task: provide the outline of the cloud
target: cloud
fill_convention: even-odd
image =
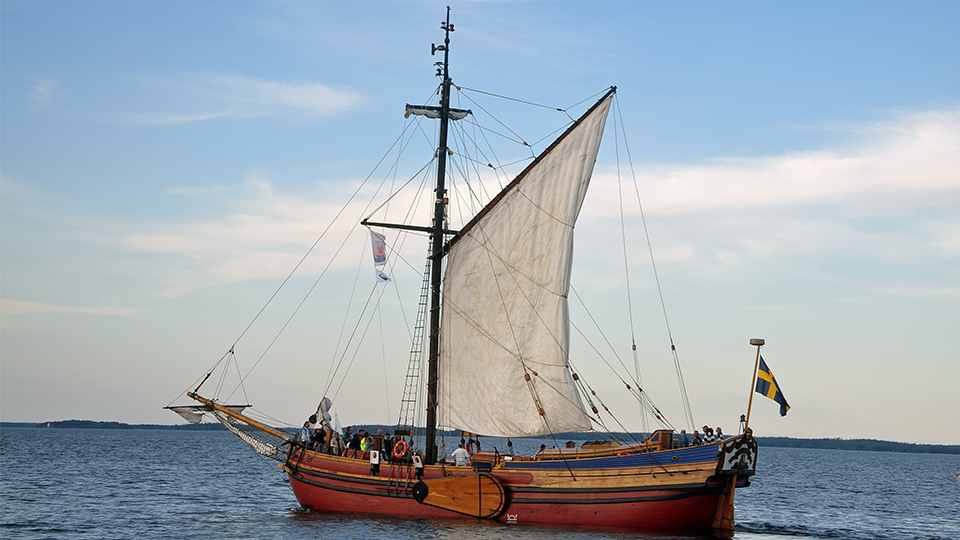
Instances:
[[[40,108],[48,106],[56,100],[61,94],[60,86],[58,81],[51,79],[41,79],[32,87],[30,97],[34,106]]]
[[[777,207],[786,205],[813,204],[819,205],[877,203],[884,207],[901,203],[901,196],[920,196],[936,198],[938,193],[949,192],[956,193],[960,187],[960,108],[948,111],[908,114],[898,120],[861,128],[862,141],[846,148],[794,153],[758,158],[727,157],[692,165],[653,164],[639,168],[638,177],[650,211],[659,214],[684,215],[706,211]]]
[[[848,280],[831,274],[835,265],[868,263],[876,275],[860,284],[865,288],[906,296],[927,295],[926,290],[956,295],[956,288],[930,283],[892,280],[879,274],[878,268],[957,259],[960,255],[960,217],[954,212],[960,201],[960,109],[947,111],[907,114],[889,122],[862,127],[858,141],[845,147],[756,158],[723,158],[697,164],[652,164],[639,167],[638,177],[658,262],[684,263],[706,276],[736,272],[744,275],[777,265],[807,273],[815,279]],[[341,207],[332,201],[343,201],[354,182],[330,183],[302,193],[277,191],[267,177],[251,176],[242,186],[180,187],[168,190],[177,196],[216,200],[228,213],[211,219],[174,223],[143,223],[120,227],[128,234],[111,238],[123,250],[158,254],[192,261],[196,275],[164,293],[170,295],[211,284],[286,275]],[[591,243],[579,236],[578,255],[619,251],[619,216],[610,212],[610,202],[618,200],[616,176],[599,167],[577,229],[593,231]],[[365,211],[355,202],[329,236],[343,238]],[[637,210],[626,210],[633,244],[644,242]],[[339,244],[335,241],[317,248],[320,261],[334,255]],[[631,185],[626,196],[636,198]]]
[[[82,314],[105,315],[128,315],[143,312],[143,309],[135,309],[112,306],[67,306],[34,302],[30,302],[5,299],[0,299],[0,312],[5,316],[48,314]]]
[[[862,126],[856,142],[842,147],[756,158],[729,157],[696,164],[648,164],[637,167],[637,181],[648,223],[655,223],[654,238],[667,245],[664,260],[696,262],[707,272],[724,272],[743,269],[749,261],[768,260],[796,261],[805,258],[809,265],[854,260],[891,264],[915,264],[920,262],[960,259],[960,216],[955,212],[960,202],[960,109],[907,114],[882,124]],[[617,173],[601,169],[595,176],[591,194],[581,216],[581,224],[619,219],[610,213],[610,201],[618,201]],[[638,210],[626,210],[634,230],[640,230]],[[637,209],[635,189],[630,185],[623,194]]]
[[[122,116],[123,122],[146,124],[161,124],[195,122],[219,118],[252,118],[274,116],[301,118],[305,116],[324,116],[334,114],[353,107],[362,102],[362,95],[349,90],[338,90],[321,83],[294,83],[251,78],[235,74],[213,73],[183,74],[174,79],[139,79],[149,92],[157,93],[153,107],[179,110],[172,112],[133,113]]]
[[[810,279],[852,283],[865,289],[903,296],[957,295],[957,289],[930,273],[925,281],[911,272],[896,272],[894,267],[910,268],[960,259],[960,219],[955,210],[960,204],[960,109],[902,115],[886,123],[861,127],[857,142],[840,147],[757,158],[728,157],[695,164],[650,164],[639,166],[637,175],[657,262],[681,264],[705,277],[735,274],[747,279],[776,265],[776,272],[803,273]],[[240,185],[182,186],[168,188],[168,195],[207,201],[219,213],[185,220],[131,221],[111,220],[75,228],[70,238],[123,253],[150,255],[160,296],[170,297],[201,288],[253,279],[283,277],[294,267],[338,212],[358,184],[354,179],[319,183],[304,191],[280,190],[268,176],[252,175]],[[618,200],[616,175],[600,164],[578,224],[577,258],[587,261],[621,251],[619,213],[610,207]],[[356,234],[346,249],[369,249],[356,222],[369,211],[353,201],[302,269],[317,273],[340,248],[340,242],[352,229]],[[638,211],[626,208],[631,257],[640,265],[646,249]],[[412,207],[414,194],[408,198],[391,201],[391,212]],[[408,260],[418,261],[423,249],[418,244]],[[849,267],[857,267],[864,279],[850,278]],[[301,104],[304,96],[290,95],[290,103]],[[628,199],[636,199],[632,185],[624,192]],[[457,213],[460,203],[451,202],[451,214]]]
[[[345,237],[355,232],[346,249],[369,255],[368,238],[357,217],[364,214],[363,203],[350,203],[339,220],[330,223],[343,210],[348,194],[342,191],[343,186],[319,186],[307,193],[279,191],[264,176],[252,175],[242,185],[205,188],[179,187],[168,190],[171,195],[215,202],[217,206],[227,208],[226,213],[209,219],[197,219],[179,222],[129,223],[118,227],[126,234],[108,236],[94,230],[83,233],[82,241],[101,244],[128,252],[157,255],[177,269],[175,279],[158,294],[163,297],[174,297],[203,287],[254,279],[286,276],[300,261],[322,234],[321,240],[300,269],[317,275],[341,249]],[[355,189],[357,185],[347,182],[350,188]],[[340,261],[338,265],[351,263]]]
[[[177,124],[203,121],[231,116],[231,111],[222,111],[224,112],[203,113],[190,115],[188,114],[163,114],[159,113],[145,114],[131,114],[124,117],[125,122],[136,124]]]

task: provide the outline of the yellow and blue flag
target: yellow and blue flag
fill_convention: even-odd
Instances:
[[[757,375],[756,388],[756,392],[764,395],[780,404],[780,415],[785,416],[790,408],[770,370],[761,356],[759,359],[759,370]]]

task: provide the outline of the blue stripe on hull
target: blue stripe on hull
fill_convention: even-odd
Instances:
[[[719,447],[717,443],[707,445],[644,453],[634,453],[627,455],[617,455],[600,457],[576,459],[572,457],[565,459],[508,462],[504,463],[504,468],[509,469],[599,469],[655,466],[684,465],[702,463],[710,463],[714,464],[718,461]]]

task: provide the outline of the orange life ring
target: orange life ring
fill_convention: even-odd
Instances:
[[[480,445],[479,441],[471,438],[468,442],[466,448],[468,452],[471,456],[480,451]],[[475,450],[473,449],[474,445],[477,446]]]
[[[395,443],[394,447],[393,454],[396,459],[400,459],[406,454],[408,447],[406,441],[401,439]]]

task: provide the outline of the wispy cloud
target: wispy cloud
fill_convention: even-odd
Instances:
[[[239,118],[251,118],[273,116],[295,117],[332,115],[355,106],[363,100],[360,94],[347,89],[336,89],[321,83],[313,82],[287,82],[258,79],[235,74],[215,73],[182,74],[175,78],[157,79],[139,79],[147,90],[163,96],[157,98],[154,107],[169,110],[165,112],[158,111],[131,113],[121,116],[122,121],[133,123],[154,124],[194,122],[226,117]]]
[[[135,309],[112,306],[70,306],[5,299],[0,299],[0,312],[4,316],[47,314],[82,314],[105,315],[128,315],[146,311],[142,309]]]
[[[145,114],[130,114],[123,117],[124,121],[133,124],[177,124],[203,121],[231,116],[231,111],[225,111],[221,112],[203,113],[193,115],[185,114],[143,113]]]
[[[48,79],[40,79],[31,89],[30,99],[34,106],[40,108],[48,106],[54,102],[62,93],[58,80]]]
[[[891,210],[891,206],[910,205],[901,197],[921,195],[935,205],[940,193],[960,190],[960,109],[911,114],[894,121],[860,128],[861,141],[848,147],[757,158],[728,157],[694,165],[648,165],[638,169],[638,178],[650,212],[672,215],[685,215],[714,210],[759,209],[802,204],[825,205],[845,204],[850,215],[870,204],[881,216]]]
[[[960,110],[908,114],[881,125],[864,126],[856,143],[837,148],[759,158],[726,158],[693,165],[646,164],[638,169],[638,181],[658,262],[682,263],[706,276],[733,273],[745,276],[776,264],[786,272],[807,272],[811,279],[831,280],[837,265],[875,268],[923,264],[960,259],[960,137]],[[169,195],[210,201],[223,212],[210,217],[173,221],[135,221],[77,228],[72,238],[127,253],[150,254],[165,271],[161,295],[167,297],[213,285],[288,274],[357,186],[354,180],[318,184],[308,190],[288,191],[275,188],[269,177],[252,175],[240,185],[186,186],[169,188]],[[589,243],[580,235],[576,254],[582,260],[591,260],[593,252],[619,252],[619,218],[609,205],[618,199],[616,175],[599,167],[578,224],[578,234],[592,230]],[[875,272],[861,283],[865,289],[910,296],[932,291],[955,296],[957,289],[932,279],[927,282]],[[365,211],[356,202],[328,236],[338,241],[319,245],[315,262],[307,263],[311,271],[321,268]],[[632,231],[633,255],[646,252],[638,212],[627,210],[628,231]],[[352,248],[364,246],[365,239],[359,236]],[[393,203],[397,209],[410,202],[397,199]],[[631,185],[625,196],[635,198]]]
[[[694,165],[646,165],[639,169],[638,178],[659,261],[688,263],[705,275],[748,271],[760,262],[815,269],[839,261],[872,262],[883,266],[960,259],[960,217],[954,214],[960,199],[960,110],[909,114],[882,125],[864,126],[859,142],[840,148],[757,158],[727,158]],[[123,250],[155,253],[191,260],[206,277],[197,276],[168,291],[168,296],[206,284],[285,275],[340,207],[330,201],[341,198],[345,185],[328,185],[311,193],[276,192],[268,178],[253,176],[243,186],[203,188],[189,187],[171,189],[173,195],[229,201],[227,214],[204,221],[129,224],[126,235],[109,237]],[[618,217],[610,214],[610,201],[617,201],[615,174],[598,170],[577,230],[607,231],[591,235],[591,243],[578,242],[578,255],[590,258],[591,251],[617,251]],[[870,288],[908,295],[931,289],[951,294],[957,289],[930,283],[890,283],[879,278]],[[627,214],[634,242],[642,242],[637,211]],[[340,238],[355,222],[345,220],[336,235]],[[361,207],[348,209],[347,215],[362,215]]]
[[[960,194],[960,109],[903,115],[878,125],[861,126],[857,142],[840,147],[759,158],[724,158],[698,164],[655,164],[638,167],[637,179],[658,262],[678,262],[704,276],[735,273],[745,279],[772,272],[803,272],[806,278],[823,281],[841,281],[855,287],[904,297],[960,294],[956,287],[943,285],[942,277],[918,269],[960,259]],[[611,214],[610,203],[618,200],[616,174],[606,169],[597,172],[578,227],[584,228],[593,223],[619,228],[618,214]],[[635,243],[645,244],[637,210],[627,212],[627,225]],[[632,183],[624,193],[636,209],[636,195]],[[584,246],[580,242],[578,250],[618,249],[614,246]],[[611,234],[619,241],[619,231]]]
[[[342,208],[341,186],[320,186],[311,192],[278,192],[267,178],[253,174],[242,185],[205,188],[178,187],[168,191],[173,195],[195,199],[216,201],[217,205],[228,209],[226,213],[212,219],[192,220],[183,222],[131,223],[124,226],[126,234],[106,238],[96,231],[85,232],[81,240],[101,244],[108,243],[110,247],[124,251],[155,254],[178,262],[178,280],[158,292],[161,297],[175,297],[189,291],[209,286],[261,278],[283,276],[290,272]],[[351,229],[357,230],[358,217],[363,209],[356,203],[344,213],[352,218],[338,220],[303,267],[307,271],[316,271],[324,267]],[[366,236],[358,235],[352,248],[365,246]]]

